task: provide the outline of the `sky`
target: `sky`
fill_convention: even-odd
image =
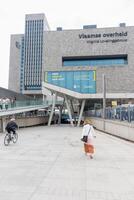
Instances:
[[[0,87],[8,88],[9,63],[10,51],[10,34],[24,34],[25,16],[26,14],[41,13],[45,13],[51,30],[56,30],[57,27],[61,27],[64,29],[79,29],[83,28],[83,25],[96,24],[98,28],[107,27],[117,27],[121,23],[126,23],[127,26],[134,26],[134,0],[5,0],[1,0],[0,9],[0,69]]]

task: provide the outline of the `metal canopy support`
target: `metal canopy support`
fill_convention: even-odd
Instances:
[[[65,99],[64,98],[63,103],[60,107],[59,105],[59,113],[58,124],[61,124],[62,111],[64,106]]]
[[[51,124],[52,119],[54,111],[56,99],[57,97],[57,93],[54,94],[56,95],[53,95],[52,107],[51,112],[49,117],[48,126],[52,125]]]
[[[79,117],[77,127],[81,126],[80,125],[81,120],[83,112],[85,105],[86,100],[82,100],[82,103]]]
[[[67,108],[70,120],[71,125],[74,126],[71,113],[70,107],[68,103],[68,100],[66,95],[64,95],[65,101]]]
[[[70,100],[70,104],[72,113],[74,116],[74,111],[73,102],[74,101]]]

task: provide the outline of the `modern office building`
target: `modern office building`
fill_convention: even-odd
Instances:
[[[44,14],[30,14],[25,16],[25,33],[20,35],[11,35],[10,55],[9,80],[9,89],[25,94],[34,95],[39,95],[41,94],[42,86],[43,60],[44,50],[44,32],[50,29],[46,18]]]
[[[38,15],[26,15],[25,30],[25,35],[12,35],[11,38],[10,61],[9,88],[27,94],[46,94],[46,89],[48,89],[57,96],[61,96],[67,99],[75,99],[83,103],[83,108],[85,103],[91,105],[102,103],[102,99],[106,96],[109,105],[116,101],[116,103],[127,103],[134,100],[134,55],[134,26],[126,26],[123,22],[117,27],[99,28],[95,25],[84,25],[82,29],[75,30],[65,30],[59,27],[54,31],[50,31],[46,18],[43,22],[44,15],[36,14]],[[13,80],[17,79],[17,83]],[[45,30],[44,25],[47,25]],[[105,91],[103,88],[104,85]]]
[[[103,88],[103,74],[105,74],[106,82],[106,93],[107,98],[114,99],[124,99],[129,100],[134,97],[134,78],[134,56],[133,58],[134,50],[134,27],[128,27],[121,23],[119,27],[105,28],[90,27],[77,30],[67,30],[53,31],[45,32],[45,56],[44,69],[46,72],[45,85],[48,84],[55,85],[75,92],[75,96],[77,95],[82,97],[86,97],[90,99],[98,99],[102,98]]]

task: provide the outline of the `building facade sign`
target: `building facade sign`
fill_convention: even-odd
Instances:
[[[45,82],[58,86],[64,88],[77,92],[82,93],[88,94],[87,93],[91,94],[96,93],[96,71],[94,70],[90,70],[88,71],[61,71],[45,72]]]
[[[78,36],[80,40],[85,39],[87,40],[86,41],[86,42],[91,44],[98,43],[106,43],[110,42],[112,43],[123,42],[127,42],[127,38],[126,38],[128,34],[127,30],[126,32],[119,32],[109,33],[105,33],[101,34],[103,33],[91,34],[85,34],[83,33],[78,35]],[[91,39],[89,40],[86,39]]]

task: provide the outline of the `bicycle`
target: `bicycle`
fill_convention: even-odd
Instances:
[[[4,145],[7,146],[8,146],[10,142],[16,143],[18,139],[18,134],[16,131],[15,133],[11,132],[10,133],[6,133],[6,134],[4,138]]]

